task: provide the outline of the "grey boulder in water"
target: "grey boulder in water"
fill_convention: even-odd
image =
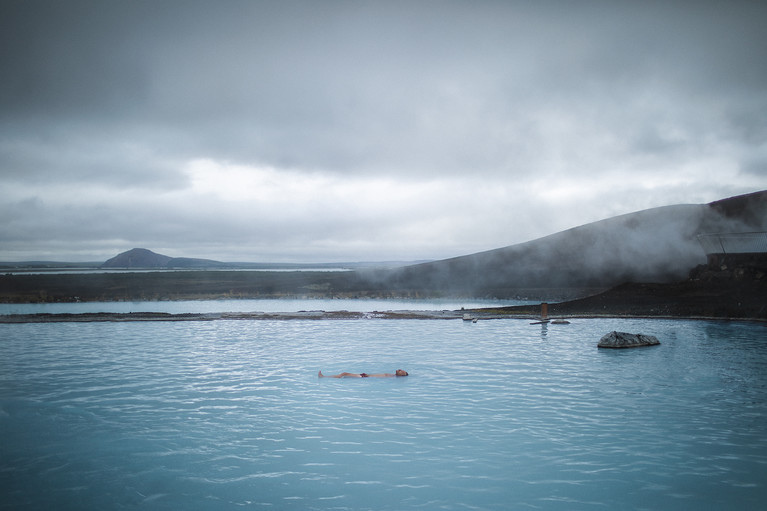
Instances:
[[[598,348],[627,348],[647,346],[658,345],[660,344],[659,340],[654,336],[613,331],[603,336],[598,343]]]

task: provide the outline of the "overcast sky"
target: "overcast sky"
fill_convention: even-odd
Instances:
[[[767,3],[754,1],[520,2],[486,1],[139,1],[1,0],[0,17],[0,261],[39,259],[100,261],[137,246],[172,256],[202,257],[228,261],[360,261],[440,259],[514,244],[615,215],[677,203],[702,203],[767,188]]]

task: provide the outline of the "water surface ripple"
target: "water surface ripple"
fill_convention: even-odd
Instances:
[[[693,321],[576,319],[570,325],[532,325],[519,319],[471,322],[415,320],[274,321],[18,324],[0,326],[0,509],[278,509],[282,510],[525,509],[757,509],[767,498],[767,330],[762,324]],[[596,341],[611,329],[657,335],[661,346],[631,350],[597,350]],[[392,371],[401,366],[412,376],[392,379],[317,379],[317,371]]]

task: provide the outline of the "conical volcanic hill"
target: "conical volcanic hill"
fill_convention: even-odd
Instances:
[[[213,268],[225,266],[227,264],[216,261],[196,258],[173,258],[165,255],[159,254],[147,249],[141,248],[134,248],[118,255],[104,262],[101,266],[103,268],[124,268],[147,269],[176,268]]]

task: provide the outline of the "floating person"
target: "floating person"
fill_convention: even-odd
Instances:
[[[342,372],[342,373],[334,375],[323,375],[321,370],[319,371],[318,376],[320,378],[326,377],[331,378],[354,378],[377,377],[397,377],[408,376],[408,372],[401,369],[397,369],[394,373],[381,373],[375,374]]]

